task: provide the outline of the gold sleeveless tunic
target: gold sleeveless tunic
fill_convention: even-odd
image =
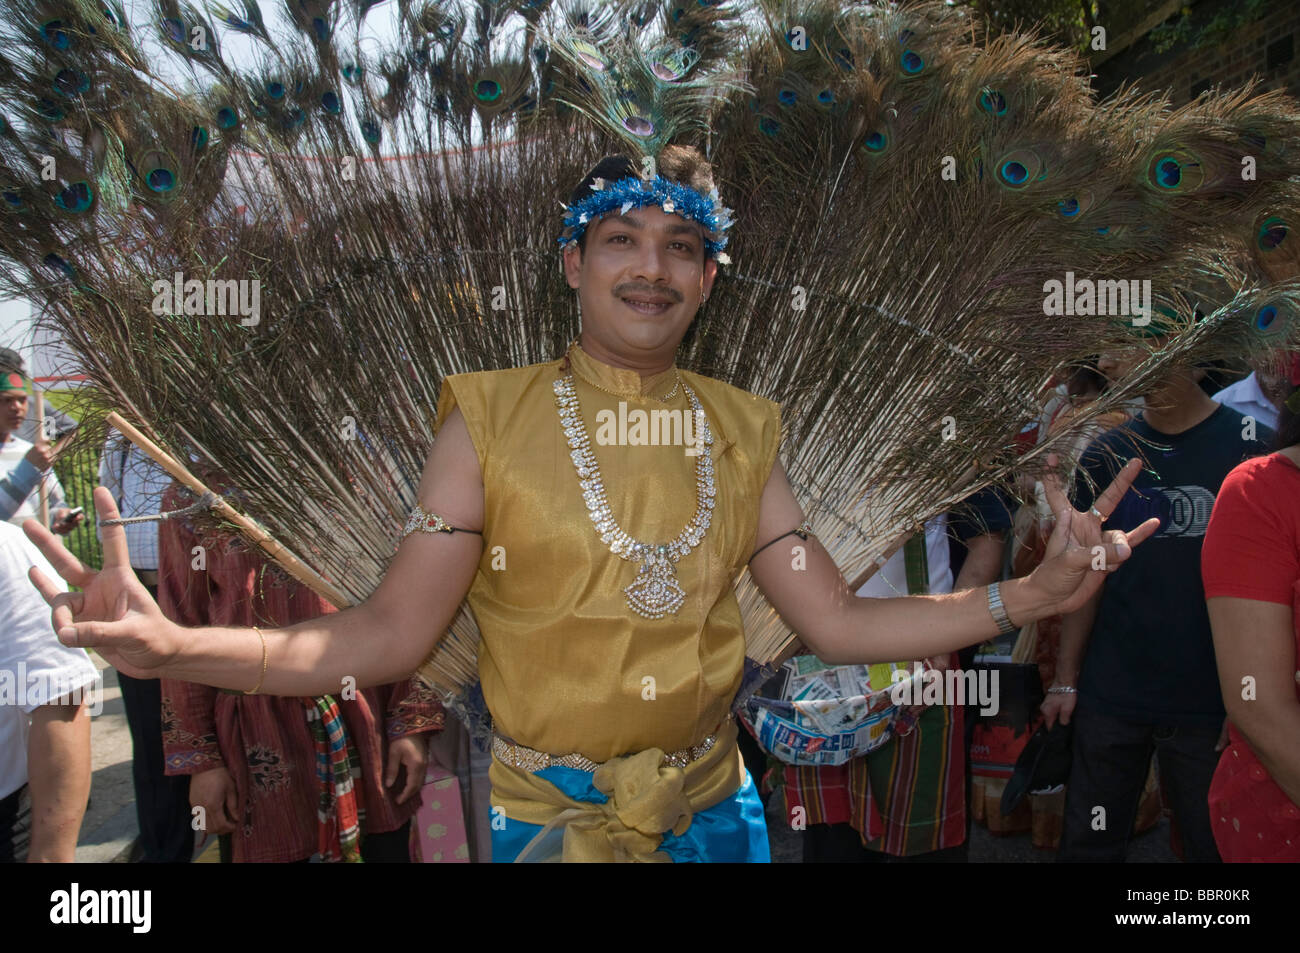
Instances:
[[[716,380],[683,371],[680,378],[694,389],[712,427],[716,498],[711,524],[701,543],[675,565],[686,600],[676,614],[653,621],[631,611],[623,591],[636,577],[639,564],[616,557],[600,539],[589,517],[556,407],[553,383],[563,375],[563,359],[516,369],[450,376],[443,381],[438,410],[438,427],[454,407],[460,406],[479,460],[485,489],[484,551],[468,600],[481,632],[479,671],[485,699],[499,733],[522,745],[557,755],[579,753],[597,762],[654,748],[671,751],[693,745],[719,727],[739,686],[746,644],[733,582],[753,552],[760,497],[775,462],[780,440],[779,406]],[[617,524],[630,535],[645,542],[668,542],[682,531],[696,508],[695,457],[672,445],[600,445],[597,414],[640,411],[677,410],[689,418],[691,406],[682,389],[666,404],[656,399],[670,393],[677,378],[672,370],[643,383],[638,373],[606,366],[575,346],[569,356],[581,410]]]

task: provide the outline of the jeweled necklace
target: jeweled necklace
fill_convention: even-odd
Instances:
[[[691,520],[679,535],[669,543],[648,543],[635,539],[618,526],[609,503],[601,475],[581,413],[571,372],[554,382],[558,412],[590,517],[601,540],[621,559],[642,563],[636,579],[624,589],[629,607],[638,614],[649,619],[658,619],[677,611],[685,600],[685,593],[676,579],[675,564],[701,542],[709,527],[716,494],[711,453],[712,437],[707,418],[694,390],[682,380],[681,384],[695,414],[700,449],[696,459],[697,507]]]

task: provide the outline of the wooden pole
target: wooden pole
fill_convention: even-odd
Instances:
[[[39,501],[39,521],[43,527],[49,529],[49,503],[46,476],[43,472],[38,483]],[[34,386],[33,390],[36,407],[37,427],[36,437],[37,441],[45,441],[45,432],[44,423],[45,419],[43,391]]]
[[[326,580],[276,540],[259,524],[235,510],[219,497],[213,510],[237,526],[245,536],[293,577],[339,609],[347,608],[353,604],[349,597]],[[162,449],[118,414],[112,411],[106,420],[129,439],[169,474],[200,496],[211,491],[181,463]]]

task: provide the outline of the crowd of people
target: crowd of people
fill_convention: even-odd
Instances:
[[[1180,856],[1189,861],[1300,860],[1300,492],[1300,363],[1262,365],[1245,381],[1212,397],[1202,368],[1168,366],[1129,409],[1095,421],[1063,464],[1072,470],[1071,510],[1055,475],[978,495],[952,519],[961,557],[952,559],[946,517],[900,547],[851,599],[828,554],[810,539],[779,462],[779,408],[672,366],[673,355],[716,271],[696,231],[662,210],[593,218],[600,242],[565,248],[566,276],[583,297],[583,338],[561,362],[447,379],[439,411],[439,430],[417,506],[386,579],[368,604],[339,613],[246,546],[191,517],[114,525],[101,574],[79,567],[28,522],[36,547],[14,526],[34,516],[32,493],[44,493],[56,533],[75,525],[49,470],[54,448],[14,435],[29,410],[22,367],[4,368],[3,562],[3,667],[47,670],[75,691],[95,675],[82,646],[94,646],[118,668],[132,737],[142,860],[187,861],[199,836],[218,835],[223,859],[235,861],[410,860],[410,829],[434,736],[452,719],[410,673],[467,594],[483,631],[482,686],[499,733],[492,747],[492,839],[475,859],[535,856],[562,833],[564,859],[768,859],[764,814],[752,774],[783,790],[785,818],[801,815],[805,861],[964,860],[969,839],[969,714],[954,703],[934,705],[884,747],[840,767],[780,767],[746,744],[748,771],[738,762],[729,705],[740,679],[740,628],[731,579],[746,564],[770,601],[819,658],[850,665],[911,654],[941,668],[972,664],[955,650],[1030,621],[1055,644],[1040,720],[1073,728],[1059,860],[1124,860],[1154,753]],[[580,405],[599,396],[708,404],[710,421],[740,449],[712,459],[659,455],[652,468],[610,467],[613,483],[648,490],[689,478],[702,500],[679,557],[711,532],[722,560],[658,567],[656,597],[676,586],[686,623],[661,629],[672,643],[644,640],[614,579],[622,566],[583,522],[605,497],[600,470],[585,456]],[[89,786],[89,732],[85,704],[36,691],[0,712],[0,850],[7,859],[71,860]],[[182,509],[192,498],[115,435],[106,446],[99,474],[123,517]],[[1064,372],[1029,440],[1045,438],[1138,364],[1145,346],[1160,343],[1158,322],[1147,340]],[[504,540],[514,561],[561,573],[549,539],[511,509],[545,497],[557,513],[592,580],[481,571],[484,547]],[[778,540],[808,541],[809,569],[794,576]],[[663,537],[697,502],[684,497],[672,512],[645,511]],[[635,173],[599,165],[574,192],[575,205],[599,182]],[[571,458],[589,498],[552,490]],[[635,339],[660,362],[652,374],[622,362]],[[202,654],[183,658],[184,627],[208,626]],[[659,702],[641,705],[640,671],[659,671]],[[681,174],[703,196],[712,183],[688,157]],[[557,405],[570,444],[551,447]],[[1033,553],[1008,573],[1007,545]],[[129,550],[132,581],[109,578]],[[84,590],[71,598],[51,581],[61,576]],[[218,472],[204,474],[210,485],[237,497]],[[360,686],[351,696],[337,688],[340,671]],[[508,478],[512,493],[484,492]],[[133,614],[107,613],[125,599]]]

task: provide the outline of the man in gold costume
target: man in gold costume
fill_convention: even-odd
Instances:
[[[104,570],[91,573],[33,521],[25,528],[64,578],[84,591],[66,594],[32,571],[65,644],[95,647],[120,670],[135,677],[170,677],[232,689],[301,696],[333,691],[349,676],[359,688],[405,678],[425,659],[466,597],[482,632],[478,670],[496,731],[493,765],[494,859],[763,861],[769,857],[761,806],[741,762],[730,707],[741,679],[746,640],[732,583],[745,566],[783,619],[820,658],[839,665],[940,655],[1033,620],[1075,609],[1096,592],[1107,570],[1093,570],[1099,545],[1111,570],[1157,527],[1154,519],[1126,535],[1099,527],[1138,472],[1132,460],[1086,515],[1070,509],[1056,482],[1047,481],[1058,524],[1043,564],[1028,577],[950,595],[857,600],[826,551],[811,537],[800,569],[774,541],[797,532],[804,518],[778,459],[781,414],[773,402],[674,366],[680,343],[714,284],[726,225],[708,165],[694,150],[669,146],[659,157],[657,176],[643,179],[625,157],[606,158],[575,189],[566,219],[564,269],[582,307],[581,337],[562,359],[528,367],[448,377],[443,383],[437,431],[405,537],[379,588],[360,606],[282,629],[181,628],[166,619],[132,575],[121,525],[103,528]],[[669,446],[610,420],[680,420],[681,444]],[[101,520],[119,515],[102,487],[95,500]]]

